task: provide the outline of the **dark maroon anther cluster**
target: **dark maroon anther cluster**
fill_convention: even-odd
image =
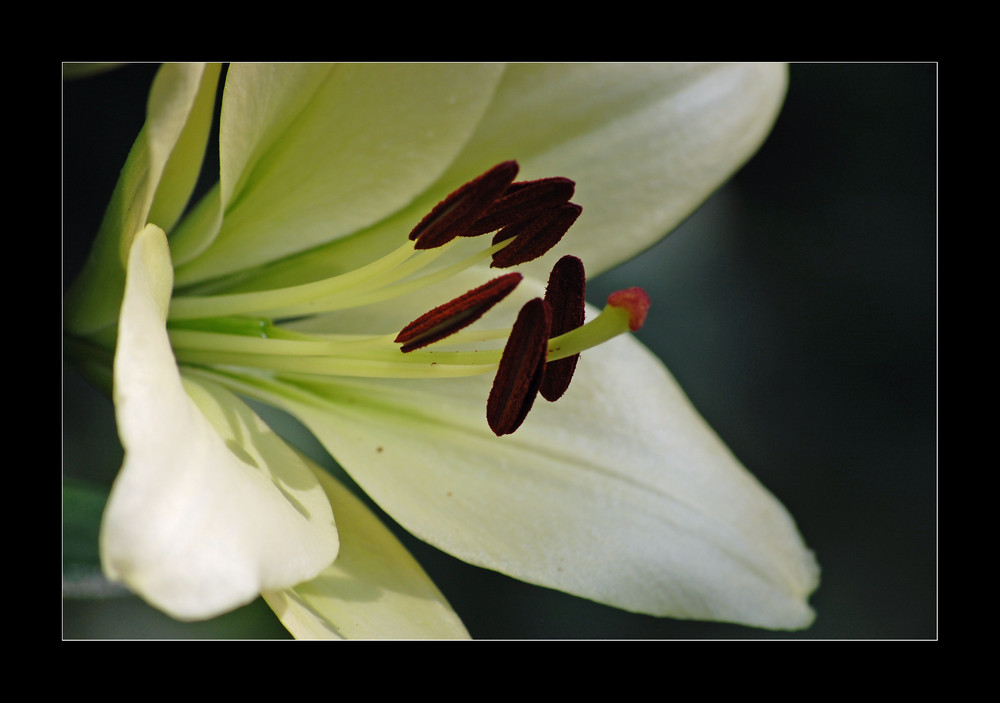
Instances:
[[[409,238],[416,241],[415,249],[429,249],[441,246],[470,230],[482,216],[486,214],[512,183],[519,170],[518,164],[514,161],[507,161],[496,166],[455,190],[433,208],[410,233]]]
[[[439,247],[457,237],[472,237],[496,231],[492,244],[510,240],[508,245],[494,254],[491,267],[504,268],[531,261],[549,251],[575,222],[582,209],[570,201],[576,184],[565,178],[551,178],[515,183],[518,163],[507,160],[454,191],[431,211],[409,235],[418,250]],[[538,393],[551,402],[561,397],[571,381],[579,354],[547,363],[549,340],[584,324],[585,271],[580,259],[565,255],[554,266],[543,298],[535,298],[522,307],[504,349],[487,403],[487,422],[497,436],[511,434],[523,423]],[[434,309],[405,326],[395,339],[407,353],[442,339],[473,323],[510,293],[523,277],[517,273],[503,275]]]
[[[503,352],[498,370],[487,403],[487,421],[493,432],[499,436],[512,433],[518,429],[533,405],[536,393],[551,401],[558,400],[568,388],[579,358],[578,354],[547,363],[548,346],[551,339],[581,326],[584,321],[585,272],[582,262],[574,256],[564,256],[555,265],[550,276],[544,299],[536,297],[522,308]]]
[[[557,243],[581,213],[581,206],[568,202],[576,190],[573,180],[560,177],[514,182],[519,169],[517,161],[506,161],[496,166],[454,191],[432,209],[410,233],[409,238],[415,241],[415,249],[429,249],[441,246],[458,237],[472,237],[496,231],[492,244],[513,239],[508,246],[494,254],[491,267],[508,268],[540,257]]]
[[[503,229],[511,225],[541,216],[563,203],[568,203],[575,191],[575,182],[562,176],[531,181],[516,182],[511,184],[500,199],[495,202],[486,215],[482,216],[465,236],[476,236]],[[495,237],[493,243],[513,237],[517,232]]]
[[[509,225],[500,230],[493,240],[494,244],[507,239],[513,239],[507,246],[494,254],[491,267],[498,268],[506,268],[538,258],[551,249],[570,228],[582,211],[579,205],[572,203],[567,203],[535,217]]]

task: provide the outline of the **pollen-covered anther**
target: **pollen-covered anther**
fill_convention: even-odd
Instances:
[[[516,320],[504,349],[487,403],[487,420],[490,428],[498,436],[513,433],[521,425],[531,408],[542,381],[551,326],[551,313],[548,305],[540,298],[535,298],[523,306]]]
[[[585,287],[586,281],[584,265],[580,259],[572,256],[564,256],[555,264],[549,277],[544,299],[551,311],[552,321],[550,333],[553,338],[568,332],[583,325],[585,317]],[[579,353],[547,363],[540,390],[541,395],[548,401],[553,402],[559,399],[569,387],[579,358]]]
[[[502,197],[517,175],[519,167],[516,161],[507,161],[501,163],[455,190],[431,210],[411,232],[409,238],[415,241],[415,249],[427,249],[439,247],[462,235],[490,210],[496,201]]]
[[[642,327],[650,306],[650,300],[648,294],[638,286],[626,289],[617,291],[609,295],[607,303],[611,307],[623,309],[629,314],[629,329],[634,332]]]
[[[561,206],[530,219],[510,225],[500,230],[493,238],[494,244],[510,239],[514,240],[502,249],[493,254],[491,268],[506,268],[528,262],[542,256],[558,243],[580,215],[582,208],[574,203],[567,203]]]
[[[518,222],[528,220],[566,204],[575,193],[575,182],[561,176],[536,180],[516,182],[512,183],[504,194],[463,236],[471,237],[493,232]]]
[[[449,336],[470,325],[509,294],[519,284],[523,277],[518,273],[509,273],[492,280],[422,315],[404,327],[393,341],[402,344],[401,351],[405,353],[421,348]]]

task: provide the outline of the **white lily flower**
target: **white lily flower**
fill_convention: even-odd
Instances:
[[[744,469],[694,410],[662,364],[631,336],[649,304],[640,290],[617,293],[602,310],[582,307],[583,280],[641,252],[674,227],[754,153],[766,136],[784,97],[786,74],[783,65],[233,64],[227,74],[221,115],[219,184],[185,213],[205,148],[219,67],[188,64],[163,66],[151,90],[146,125],[129,159],[87,266],[67,297],[66,324],[75,360],[92,371],[113,348],[115,410],[126,457],[106,510],[100,538],[104,571],[174,617],[205,619],[263,595],[293,635],[304,637],[463,637],[462,623],[413,559],[343,487],[279,439],[234,393],[269,403],[297,417],[378,505],[414,535],[470,563],[621,608],[661,616],[728,621],[769,628],[806,628],[814,618],[807,599],[818,583],[818,567],[783,506]],[[506,232],[487,241],[477,230]]]

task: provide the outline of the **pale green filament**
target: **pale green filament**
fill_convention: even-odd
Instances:
[[[460,260],[425,273],[420,273],[463,240],[459,238],[439,248],[418,251],[410,241],[374,262],[344,274],[305,284],[263,291],[202,296],[177,296],[171,302],[168,327],[172,347],[179,362],[188,366],[259,370],[272,373],[312,376],[403,378],[457,377],[495,372],[503,352],[501,342],[510,336],[511,328],[485,331],[462,330],[428,347],[403,354],[395,340],[396,333],[365,335],[306,334],[281,327],[271,321],[366,305],[406,296],[447,279],[482,262],[510,243],[510,239],[478,250]],[[548,361],[575,355],[628,330],[628,312],[610,306],[588,324],[549,341]]]
[[[170,339],[179,362],[190,365],[249,367],[277,372],[331,376],[398,378],[458,377],[493,372],[498,366],[503,350],[497,347],[460,351],[440,350],[444,341],[457,344],[504,339],[510,335],[510,329],[479,331],[463,330],[438,343],[438,350],[420,349],[406,353],[401,352],[392,335],[362,336],[312,335],[294,332],[271,325],[250,324],[246,327],[254,334],[232,334],[189,329],[170,329]],[[576,354],[598,345],[619,334],[629,331],[629,312],[621,308],[607,306],[598,316],[583,326],[550,340],[547,361],[553,361]]]
[[[483,261],[508,244],[509,240],[479,251],[459,262],[419,278],[405,280],[431,264],[462,240],[458,239],[431,250],[416,250],[412,241],[376,261],[352,271],[326,279],[305,284],[272,290],[204,296],[178,296],[171,301],[169,320],[184,320],[239,315],[266,315],[273,318],[294,317],[355,307],[406,295],[448,278]]]
[[[510,242],[505,241],[479,252],[457,263],[421,277],[386,286],[346,298],[336,300],[316,301],[301,307],[276,311],[275,317],[290,317],[319,311],[323,312],[361,306],[392,299],[413,293],[433,284],[446,280],[491,256]]]

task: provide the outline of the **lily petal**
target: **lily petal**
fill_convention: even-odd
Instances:
[[[131,151],[106,212],[89,258],[66,296],[65,325],[68,331],[83,335],[114,325],[117,318],[124,285],[125,269],[133,238],[150,221],[167,231],[176,222],[187,203],[199,175],[209,132],[220,66],[212,64],[165,64],[158,73],[151,88],[146,122]]]
[[[574,64],[513,64],[509,66],[488,111],[476,132],[443,180],[461,181],[491,163],[513,157],[522,165],[522,179],[565,175],[577,183],[574,201],[582,206],[584,214],[544,262],[531,263],[522,269],[543,280],[551,263],[568,252],[581,258],[592,277],[640,253],[670,232],[755,153],[768,134],[784,100],[788,69],[782,64],[692,64]]]
[[[337,517],[341,548],[338,558],[315,579],[286,590],[265,592],[263,596],[289,631],[298,639],[467,639],[469,635],[461,621],[423,570],[397,539],[359,499],[328,474],[317,468],[317,473]]]
[[[516,159],[521,166],[519,180],[563,175],[576,181],[574,200],[584,211],[568,235],[544,258],[523,266],[522,271],[544,280],[553,262],[566,253],[582,258],[591,277],[639,254],[669,233],[752,156],[767,136],[783,102],[787,83],[787,66],[773,63],[697,64],[509,64],[479,125],[445,173],[408,207],[356,234],[291,258],[254,275],[252,287],[277,287],[321,278],[335,271],[356,266],[397,247],[403,235],[452,190],[501,161]]]
[[[814,615],[806,600],[818,584],[818,568],[785,508],[738,462],[691,405],[663,365],[630,334],[583,353],[570,389],[556,404],[536,403],[525,424],[513,435],[497,440],[487,427],[484,410],[490,377],[421,381],[337,380],[296,384],[262,397],[298,417],[374,500],[411,533],[470,563],[625,609],[661,616],[729,621],[767,628],[794,629],[809,626]],[[540,295],[541,285],[526,279],[511,298]]]
[[[177,282],[181,285],[262,264],[347,235],[384,219],[427,189],[453,160],[485,112],[502,72],[502,64],[234,64],[229,68],[220,130],[221,188],[217,196],[226,216],[217,235],[209,230],[201,239],[209,247],[192,259],[190,252],[177,270]]]
[[[181,620],[211,617],[253,600],[262,590],[287,587],[315,576],[336,557],[338,542],[329,501],[310,468],[235,396],[211,383],[181,379],[164,326],[172,283],[172,271],[165,234],[152,224],[136,236],[130,256],[114,366],[116,419],[126,458],[111,491],[100,534],[102,565],[109,579],[124,581],[147,601]]]

